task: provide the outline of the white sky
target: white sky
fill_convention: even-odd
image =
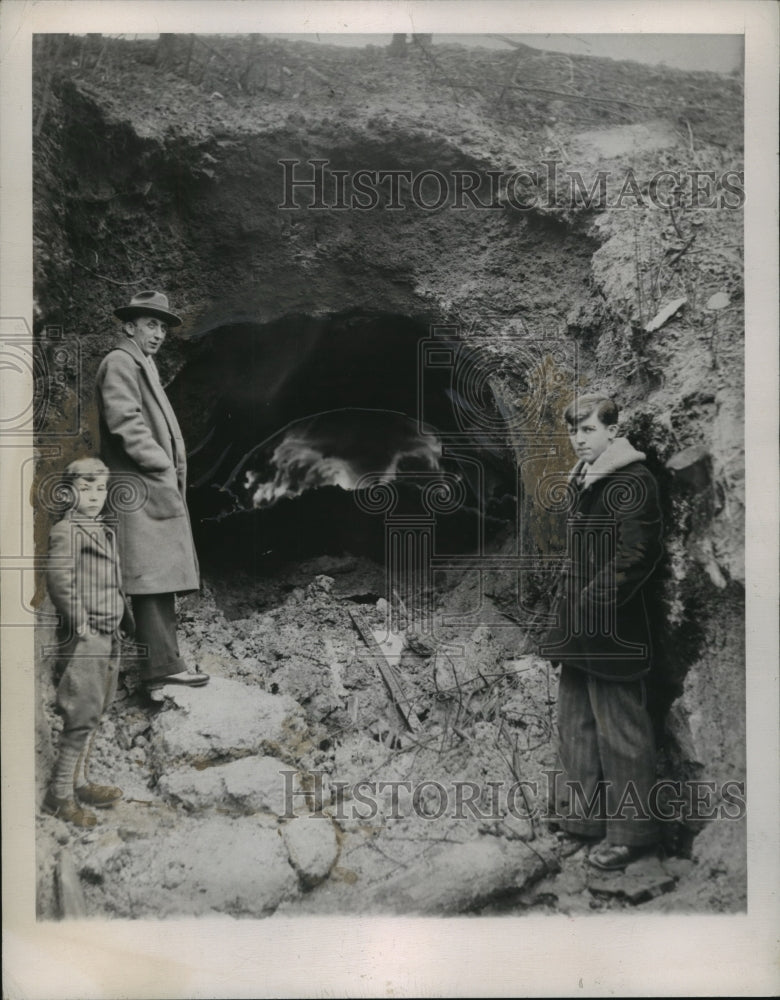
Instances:
[[[636,61],[651,64],[661,64],[691,70],[704,70],[727,73],[741,66],[743,47],[743,35],[693,34],[513,34],[504,36],[532,47],[570,53]],[[311,41],[347,46],[388,45],[392,36],[387,34],[320,34],[281,34],[274,37]],[[433,44],[455,43],[493,48],[509,51],[510,46],[489,34],[433,34]]]

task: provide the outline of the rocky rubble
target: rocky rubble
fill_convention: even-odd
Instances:
[[[219,914],[253,917],[269,914],[522,912],[537,909],[571,913],[631,905],[684,906],[689,894],[701,905],[694,861],[639,862],[621,876],[596,876],[580,856],[561,857],[557,842],[540,819],[541,795],[519,793],[516,778],[544,789],[543,771],[553,766],[554,676],[548,663],[532,655],[515,656],[517,627],[482,628],[460,636],[464,656],[444,656],[429,639],[409,633],[405,640],[403,682],[425,722],[414,737],[405,727],[350,621],[347,600],[338,596],[338,560],[329,586],[320,575],[272,610],[227,621],[211,588],[182,602],[182,646],[191,662],[222,665],[205,689],[164,688],[162,705],[140,705],[130,672],[95,745],[95,780],[116,781],[125,788],[125,800],[100,814],[98,828],[83,833],[47,816],[39,819],[39,846],[51,860],[40,868],[40,907],[52,917],[61,905],[53,888],[58,857],[72,859],[82,887],[87,915],[143,917]],[[307,650],[315,676],[340,677],[338,690],[331,691],[327,718],[320,716],[322,699],[312,693],[298,704],[286,690],[300,684],[302,647]],[[387,605],[382,598],[367,617],[379,631]],[[254,650],[250,675],[246,656],[234,657],[234,646]],[[468,708],[462,696],[474,688]]]
[[[226,764],[207,766],[201,769],[191,768],[180,768],[160,777],[157,788],[165,799],[182,806],[191,813],[219,806],[221,811],[240,815],[264,812],[283,817],[288,811],[288,804],[285,798],[285,772],[291,775],[290,765],[269,756],[250,756]],[[294,786],[291,779],[289,787],[291,795],[300,793],[300,783]]]
[[[283,746],[287,750],[306,740],[301,709],[289,696],[268,694],[256,689],[248,689],[238,681],[216,677],[210,682],[208,699],[198,697],[199,689],[168,687],[163,693],[172,705],[158,714],[151,725],[151,765],[159,775],[179,765],[203,769],[220,761],[231,760],[260,752],[279,753]]]

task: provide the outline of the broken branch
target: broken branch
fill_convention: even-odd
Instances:
[[[421,723],[414,710],[403,691],[398,674],[394,666],[387,659],[382,649],[361,613],[354,609],[350,609],[349,614],[356,628],[373,656],[374,662],[387,687],[393,701],[403,718],[409,730],[414,733],[418,732],[421,727]]]
[[[75,260],[71,260],[70,262],[75,264],[99,278],[110,283],[121,286],[132,286],[148,282],[152,279],[144,278],[133,281],[122,281],[100,274],[93,269]]]
[[[527,92],[544,94],[560,98],[564,98],[572,100],[606,104],[618,104],[642,110],[650,110],[659,112],[663,110],[650,105],[640,104],[622,99],[616,98],[600,98],[582,94],[575,94],[542,88],[532,87],[514,81],[512,86]]]

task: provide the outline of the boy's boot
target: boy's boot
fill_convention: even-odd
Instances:
[[[61,746],[52,781],[43,802],[43,809],[48,813],[80,827],[91,827],[97,823],[96,815],[78,805],[74,798],[74,776],[80,753],[79,749],[68,746]]]
[[[89,777],[88,768],[89,760],[97,730],[94,730],[80,755],[75,770],[75,777],[76,793],[80,801],[96,808],[108,808],[123,797],[123,792],[119,787],[92,783]]]

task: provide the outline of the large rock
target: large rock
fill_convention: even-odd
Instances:
[[[261,752],[296,760],[308,747],[306,725],[302,708],[291,697],[272,694],[236,681],[214,677],[206,688],[196,689],[172,685],[163,689],[169,707],[161,711],[155,718],[150,730],[151,762],[157,773],[169,772],[184,762],[197,768]]]
[[[103,866],[100,908],[108,904],[110,914],[126,918],[151,918],[224,914],[235,916],[260,917],[272,913],[282,901],[294,899],[300,893],[298,878],[289,863],[287,853],[274,822],[258,817],[233,818],[211,814],[195,819],[182,818],[175,828],[158,832],[153,838],[136,839],[115,850]]]
[[[629,865],[622,871],[603,872],[592,869],[588,870],[586,876],[588,888],[594,892],[623,897],[633,904],[645,903],[673,889],[675,884],[675,878],[661,863],[657,857],[649,856]]]
[[[711,481],[712,461],[705,445],[697,444],[689,447],[673,455],[666,463],[666,468],[672,472],[676,481],[697,492],[701,491],[708,487]]]
[[[720,614],[707,622],[709,633],[702,645],[699,656],[686,674],[682,692],[671,707],[667,721],[667,729],[677,743],[684,777],[694,777],[716,782],[719,788],[727,781],[743,781],[746,773],[745,685],[745,657],[742,597],[741,588],[731,585],[726,593],[731,599],[730,605],[720,609]]]
[[[669,122],[661,119],[634,124],[616,125],[610,128],[600,128],[583,131],[573,136],[569,143],[569,147],[576,155],[584,158],[586,163],[590,163],[594,157],[609,159],[631,159],[639,153],[650,152],[674,146],[679,140]]]
[[[519,890],[547,874],[559,869],[558,860],[551,854],[546,854],[541,847],[535,850],[521,841],[508,841],[492,837],[482,837],[465,843],[445,847],[406,867],[400,875],[386,879],[372,890],[367,890],[361,902],[364,907],[377,911],[391,911],[408,914],[446,915],[472,910],[508,890]]]
[[[327,816],[319,815],[307,817],[300,817],[282,826],[282,835],[290,860],[297,872],[304,887],[309,888],[321,882],[327,877],[337,858],[339,849],[336,833],[333,823]]]
[[[252,756],[224,764],[203,769],[187,768],[163,776],[158,783],[158,790],[166,798],[191,810],[201,810],[216,806],[222,809],[244,814],[267,812],[279,816],[287,815],[304,800],[299,793],[293,797],[292,793],[301,791],[298,774],[284,774],[294,769],[278,759],[267,756]]]

